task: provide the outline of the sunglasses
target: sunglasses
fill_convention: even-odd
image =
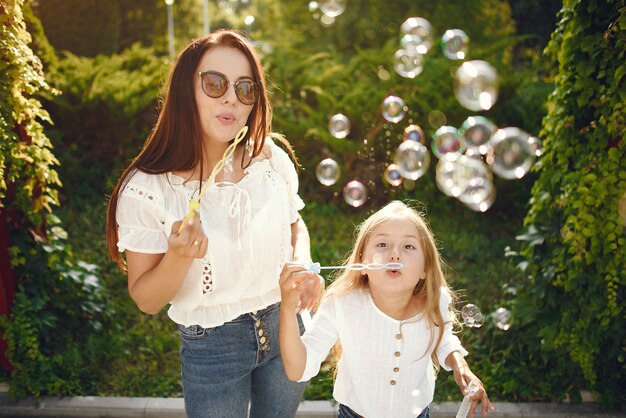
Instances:
[[[206,71],[198,73],[201,78],[202,89],[206,95],[212,98],[219,98],[226,94],[228,88],[231,83],[234,87],[237,98],[243,105],[252,105],[258,100],[258,84],[251,80],[245,79],[234,82],[229,81],[223,74],[213,71]]]

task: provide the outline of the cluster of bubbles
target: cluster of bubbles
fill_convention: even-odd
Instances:
[[[479,308],[473,304],[467,304],[461,309],[461,314],[464,324],[469,327],[480,328],[484,323],[484,317]],[[511,328],[511,324],[512,316],[510,311],[504,307],[500,307],[490,314],[495,326],[500,329],[505,331]]]
[[[526,175],[543,151],[540,140],[515,127],[507,127],[500,129],[490,120],[482,116],[469,116],[459,128],[446,125],[439,127],[431,138],[429,151],[427,138],[419,125],[409,124],[404,130],[402,143],[396,148],[392,164],[388,165],[382,177],[392,186],[400,186],[405,179],[414,181],[422,177],[428,170],[431,160],[431,152],[437,158],[436,175],[436,184],[443,193],[459,200],[472,210],[484,212],[494,203],[496,194],[492,173],[504,179],[519,179]],[[328,158],[319,163],[316,170],[316,175],[321,184],[328,186],[335,184],[340,178],[340,166],[335,160]],[[383,117],[388,121],[394,123],[401,121],[406,112],[406,107],[401,97],[389,96],[383,101],[382,110]],[[367,200],[367,187],[354,179],[344,186],[343,194],[346,202],[355,207],[361,206]],[[329,131],[337,139],[348,137],[351,122],[344,114],[338,114],[331,117],[329,123]]]
[[[427,173],[431,160],[431,152],[437,158],[436,175],[436,184],[443,193],[460,201],[472,210],[484,212],[495,202],[496,190],[493,181],[493,174],[505,179],[519,179],[528,173],[535,161],[543,152],[540,140],[515,127],[498,128],[494,123],[485,117],[476,115],[468,117],[459,128],[447,125],[444,113],[432,111],[429,115],[429,122],[438,128],[429,141],[420,126],[411,123],[405,127],[402,142],[395,151],[392,161],[384,171],[383,178],[392,186],[400,186],[404,180],[415,181]],[[455,72],[453,84],[453,91],[459,103],[468,110],[475,112],[490,110],[498,98],[498,77],[495,69],[486,61],[464,61]],[[402,23],[400,30],[400,47],[394,55],[394,69],[400,76],[413,79],[423,71],[424,57],[433,46],[433,29],[427,19],[412,16]],[[444,32],[440,43],[444,55],[451,60],[464,60],[467,56],[470,40],[466,33],[459,29],[449,29]],[[390,94],[383,100],[381,111],[383,118],[390,123],[396,124],[402,121],[408,110],[403,98]],[[350,206],[359,207],[367,201],[367,187],[356,179],[347,183],[342,191],[344,199]],[[325,159],[317,166],[316,175],[321,184],[328,186],[336,183],[340,177],[339,163],[331,159]],[[342,139],[350,134],[350,121],[345,114],[336,114],[329,119],[328,130],[335,138]],[[345,7],[345,1],[334,0],[325,2],[338,10]]]

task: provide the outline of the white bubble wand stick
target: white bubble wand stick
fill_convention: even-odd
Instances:
[[[186,222],[194,218],[195,216],[195,212],[200,209],[200,200],[202,195],[206,189],[213,181],[219,172],[224,166],[227,161],[232,158],[236,147],[243,139],[248,131],[248,127],[244,126],[237,134],[233,141],[225,151],[221,160],[214,167],[208,179],[202,188],[196,199],[192,199],[189,201],[188,208],[189,212],[183,220],[178,231],[179,235],[181,233]]]
[[[405,266],[401,263],[397,262],[392,262],[384,264],[380,263],[372,263],[366,264],[360,263],[356,263],[339,266],[321,266],[319,262],[315,262],[309,266],[308,270],[317,274],[321,273],[321,270],[328,269],[343,269],[359,271],[364,269],[377,270],[385,269],[392,270],[398,270],[403,268]]]
[[[466,418],[468,412],[471,405],[471,398],[480,388],[477,380],[474,379],[470,381],[468,388],[468,393],[464,397],[459,409],[456,415],[456,418]]]

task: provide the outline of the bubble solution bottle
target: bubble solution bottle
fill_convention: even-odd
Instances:
[[[471,397],[478,391],[480,387],[477,380],[472,380],[469,384],[468,389],[468,393],[464,397],[459,409],[456,415],[456,418],[466,418],[468,412],[471,405]]]

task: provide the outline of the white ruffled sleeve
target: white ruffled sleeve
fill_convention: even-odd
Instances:
[[[156,254],[165,253],[168,248],[167,234],[164,227],[165,223],[163,205],[163,196],[152,187],[145,186],[136,181],[136,177],[148,176],[142,173],[137,173],[124,187],[119,196],[116,215],[119,239],[117,244],[119,253],[127,250],[149,254]]]
[[[287,153],[270,139],[267,140],[271,143],[271,162],[274,169],[286,182],[289,197],[290,213],[290,222],[292,223],[296,222],[299,218],[298,212],[306,205],[298,194],[299,182],[296,170],[294,165]]]
[[[446,288],[442,288],[440,298],[440,309],[444,323],[444,333],[437,350],[436,355],[440,365],[444,370],[451,371],[452,369],[446,365],[445,360],[450,353],[454,351],[459,351],[464,358],[468,353],[462,345],[458,337],[453,332],[452,324],[450,321],[450,313],[449,306],[451,302],[451,298]]]

